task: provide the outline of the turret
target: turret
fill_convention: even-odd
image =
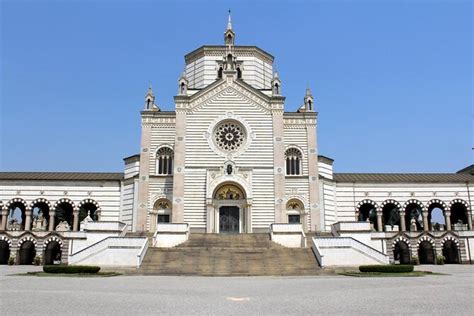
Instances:
[[[144,108],[146,110],[151,110],[156,111],[156,110],[160,111],[159,107],[155,104],[155,97],[153,93],[151,85],[150,85],[148,89],[147,93],[145,97],[145,101]]]

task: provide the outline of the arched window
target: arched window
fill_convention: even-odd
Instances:
[[[275,83],[274,88],[274,93],[275,95],[279,95],[280,94],[279,85],[278,83]]]
[[[308,100],[308,110],[311,111],[312,111],[312,101],[310,100]]]
[[[286,170],[286,174],[289,175],[300,175],[302,172],[301,168],[302,162],[302,155],[300,151],[296,148],[290,148],[285,152]]]
[[[223,68],[221,67],[219,67],[218,74],[218,79],[222,79],[223,75]]]
[[[161,147],[157,152],[156,158],[157,162],[157,168],[156,173],[159,175],[172,175],[173,173],[173,151],[171,148],[167,147]]]

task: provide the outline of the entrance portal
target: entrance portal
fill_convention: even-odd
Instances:
[[[219,210],[219,233],[240,233],[239,225],[240,227],[239,212],[240,212],[239,207],[235,206],[222,206]]]

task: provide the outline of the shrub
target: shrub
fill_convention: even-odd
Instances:
[[[440,265],[444,265],[445,261],[445,260],[444,256],[438,255],[436,258],[436,264]]]
[[[10,256],[8,260],[8,265],[14,265],[15,263],[15,257],[11,256]]]
[[[43,267],[43,271],[46,273],[59,273],[72,274],[87,273],[91,274],[99,272],[100,268],[99,266],[83,266],[77,265],[79,266],[59,265],[48,265]]]
[[[419,265],[419,258],[417,256],[413,256],[411,262],[412,260],[412,265]]]
[[[33,261],[33,264],[37,266],[41,265],[41,261],[42,261],[41,257],[37,256],[36,256]]]
[[[411,265],[362,265],[360,266],[359,267],[359,271],[362,272],[369,272],[388,273],[402,273],[413,272],[415,266]]]

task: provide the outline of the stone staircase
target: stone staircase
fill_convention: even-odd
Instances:
[[[173,248],[149,248],[140,268],[136,273],[159,275],[192,275],[215,276],[246,276],[269,275],[313,275],[322,274],[323,270],[318,265],[311,248],[286,248],[271,242],[268,234],[241,234],[233,235],[211,234],[194,234],[190,235],[189,241]]]

